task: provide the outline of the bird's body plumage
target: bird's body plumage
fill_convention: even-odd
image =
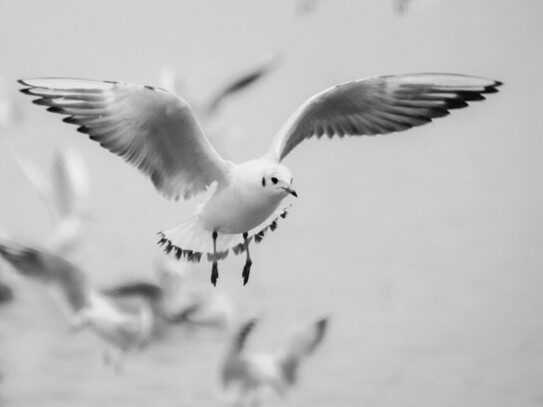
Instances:
[[[501,83],[493,80],[462,75],[432,73],[374,77],[334,86],[311,97],[294,112],[280,129],[262,158],[238,164],[222,159],[208,141],[188,103],[162,89],[126,83],[63,79],[32,79],[19,81],[26,87],[21,92],[38,98],[35,103],[47,106],[49,111],[69,116],[63,120],[79,126],[78,131],[85,133],[110,151],[119,155],[149,177],[159,192],[170,199],[190,198],[215,184],[215,191],[192,218],[177,226],[160,233],[160,241],[166,251],[197,262],[206,254],[209,261],[213,262],[212,281],[215,285],[218,274],[217,260],[225,258],[231,248],[235,253],[246,252],[247,258],[243,274],[245,284],[248,279],[251,262],[248,249],[251,239],[260,240],[268,228],[275,229],[277,217],[284,213],[280,203],[290,194],[297,196],[292,186],[292,174],[280,162],[305,139],[315,136],[375,135],[401,131],[431,122],[433,118],[444,117],[451,110],[467,106],[467,102],[485,99],[484,94],[496,92]]]

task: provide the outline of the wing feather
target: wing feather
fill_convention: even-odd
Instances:
[[[85,275],[80,269],[70,262],[61,257],[50,252],[41,250],[28,246],[12,243],[4,242],[0,244],[0,253],[4,259],[10,263],[17,272],[29,278],[39,280],[45,283],[54,284],[59,287],[72,311],[77,312],[89,304],[90,300],[91,288]]]
[[[502,82],[472,76],[449,74],[407,74],[409,75],[384,76],[354,81],[330,88],[313,96],[300,106],[285,123],[274,139],[266,157],[280,162],[291,151],[305,139],[315,136],[320,137],[324,134],[331,136],[357,135],[355,136],[385,134],[401,131],[428,123],[433,119],[448,115],[450,110],[468,106],[468,102],[484,100],[483,94],[495,93]]]
[[[62,121],[79,126],[78,131],[85,134],[105,148],[118,155],[148,176],[159,192],[168,198],[177,199],[181,198],[187,199],[203,191],[215,181],[221,185],[227,183],[230,164],[222,159],[211,145],[203,133],[189,105],[181,99],[161,89],[128,83],[55,78],[19,80],[26,87],[21,90],[24,94],[40,97],[33,102],[47,107],[48,111],[68,116]]]

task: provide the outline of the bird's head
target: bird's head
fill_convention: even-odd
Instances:
[[[289,169],[283,165],[279,164],[275,164],[275,165],[264,168],[262,172],[260,181],[261,187],[273,194],[281,196],[283,198],[290,194],[297,198],[297,194],[293,186],[293,178]]]

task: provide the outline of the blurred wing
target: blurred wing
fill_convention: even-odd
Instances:
[[[19,244],[3,242],[0,246],[0,253],[4,259],[10,263],[16,271],[28,278],[39,280],[44,283],[54,284],[58,286],[64,296],[66,301],[73,311],[78,311],[84,307],[89,303],[90,288],[83,272],[73,264],[55,254]]]
[[[55,202],[58,211],[61,216],[69,216],[71,215],[85,217],[88,215],[89,182],[89,176],[84,162],[82,157],[77,150],[70,148],[64,148],[57,153],[53,165],[53,186]]]
[[[159,301],[163,294],[162,288],[153,283],[141,281],[134,281],[136,282],[131,282],[112,287],[102,290],[102,293],[111,297],[137,297],[145,299],[149,303],[153,303]]]
[[[252,318],[245,322],[238,331],[237,335],[235,336],[233,349],[238,352],[240,352],[244,349],[247,339],[250,334],[254,328],[257,322],[257,318]]]
[[[213,95],[209,99],[202,110],[206,115],[210,116],[216,113],[225,100],[249,88],[274,70],[278,64],[278,59],[276,55],[272,55],[260,64],[230,80],[224,87],[220,89]]]
[[[279,351],[279,361],[288,382],[292,384],[296,381],[297,368],[301,360],[306,356],[315,351],[324,338],[328,324],[328,318],[323,317],[299,330],[285,346]]]
[[[69,116],[63,121],[79,126],[78,131],[85,133],[111,152],[119,155],[150,177],[156,188],[167,198],[187,199],[205,190],[207,186],[216,181],[220,184],[227,182],[228,169],[229,165],[218,155],[202,132],[196,119],[187,103],[166,91],[146,86],[114,82],[52,78],[22,80],[18,81],[27,87],[20,91],[26,94],[39,97],[33,103],[48,106],[48,111]]]
[[[49,210],[52,218],[56,218],[58,216],[57,209],[54,202],[52,187],[50,181],[40,169],[36,166],[32,160],[18,152],[12,146],[11,151],[12,155],[19,167],[27,178],[32,184]]]
[[[280,161],[302,141],[315,135],[319,138],[325,134],[330,137],[337,135],[341,137],[345,135],[375,135],[401,131],[431,122],[433,118],[441,117],[449,114],[449,110],[465,107],[468,101],[484,100],[484,94],[497,92],[497,88],[501,83],[493,80],[469,76],[450,74],[407,74],[409,75],[385,76],[355,81],[336,86],[315,95],[302,104],[287,121],[274,139],[270,150],[267,154],[269,158]]]

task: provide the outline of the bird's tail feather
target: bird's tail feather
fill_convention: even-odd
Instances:
[[[197,214],[182,223],[170,229],[157,233],[160,237],[158,244],[164,248],[165,252],[169,254],[173,253],[177,259],[183,258],[187,261],[194,262],[199,262],[204,254],[207,254],[208,261],[213,259],[213,243],[212,234],[209,230],[205,229]],[[225,234],[219,233],[216,242],[216,259],[219,260],[225,259],[231,249],[236,256],[245,251],[244,241],[241,234]],[[255,243],[259,243],[269,231],[273,231],[277,228],[278,220],[286,217],[290,205],[278,209],[264,222],[252,230],[248,231],[248,237],[250,241],[254,239]]]

